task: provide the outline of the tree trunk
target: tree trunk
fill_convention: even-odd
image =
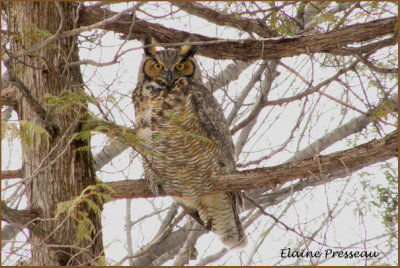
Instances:
[[[74,93],[83,88],[83,81],[79,66],[67,67],[67,62],[78,61],[78,54],[77,37],[73,36],[68,38],[59,39],[41,49],[15,59],[11,58],[8,71],[13,74],[26,86],[24,91],[19,84],[18,101],[18,112],[20,120],[26,120],[34,123],[49,131],[51,137],[49,147],[43,139],[39,140],[33,137],[33,148],[24,147],[23,157],[24,177],[28,179],[27,195],[28,209],[36,211],[39,217],[49,220],[40,220],[35,224],[47,234],[46,239],[41,238],[31,231],[30,238],[32,245],[32,265],[87,265],[94,264],[97,258],[103,256],[103,246],[101,230],[101,216],[88,211],[83,206],[78,208],[88,214],[89,219],[95,227],[95,232],[91,234],[91,240],[87,239],[77,243],[77,232],[78,224],[76,220],[63,214],[54,220],[56,206],[60,202],[72,199],[79,195],[87,186],[95,184],[95,175],[92,158],[89,147],[84,150],[76,150],[89,144],[88,140],[76,140],[73,135],[81,130],[83,124],[77,119],[80,114],[84,113],[87,106],[72,105],[61,113],[46,108],[45,94],[59,96],[64,89]],[[8,25],[10,31],[19,35],[11,40],[11,53],[19,53],[28,50],[54,35],[62,24],[61,32],[73,29],[76,16],[76,8],[72,2],[41,2],[8,2],[10,14]],[[44,108],[43,113],[39,113],[35,103]],[[29,93],[33,98],[28,98]]]

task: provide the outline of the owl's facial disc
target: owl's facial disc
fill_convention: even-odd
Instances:
[[[174,65],[164,64],[160,62],[155,58],[147,60],[144,66],[144,72],[148,77],[157,82],[163,85],[168,86],[172,86],[179,78],[186,77],[191,77],[194,72],[194,62],[189,59],[184,60]]]

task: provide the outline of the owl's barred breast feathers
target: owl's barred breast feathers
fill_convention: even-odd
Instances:
[[[182,197],[173,197],[185,210],[189,214],[203,226],[219,235],[223,243],[228,247],[240,247],[245,246],[247,239],[238,215],[241,196],[237,192],[207,194],[221,174],[234,172],[235,168],[233,143],[221,108],[212,94],[202,83],[199,69],[193,56],[196,50],[192,47],[185,46],[179,50],[169,49],[158,51],[154,48],[145,50],[140,70],[138,84],[132,95],[135,108],[136,121],[138,134],[146,143],[151,152],[145,155],[142,160],[146,178],[155,194],[161,186],[165,191],[178,190],[182,193]]]

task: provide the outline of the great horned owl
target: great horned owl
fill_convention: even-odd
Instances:
[[[221,107],[210,91],[202,83],[201,74],[197,63],[194,57],[197,47],[185,45],[177,49],[166,49],[158,52],[154,47],[144,49],[144,54],[139,73],[137,86],[132,96],[135,109],[137,133],[150,151],[141,156],[146,178],[150,184],[152,191],[156,194],[161,186],[167,193],[172,190],[182,192],[182,197],[173,197],[185,210],[189,214],[204,227],[216,233],[228,248],[238,248],[246,245],[247,239],[242,225],[238,215],[241,198],[240,193],[234,192],[207,194],[220,174],[232,173],[235,169],[234,154],[234,146]],[[148,45],[152,42],[147,38],[144,45]]]

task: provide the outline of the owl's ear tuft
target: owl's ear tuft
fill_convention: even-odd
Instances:
[[[145,47],[144,49],[146,56],[155,56],[155,55],[157,51],[155,46],[151,47]],[[154,44],[158,43],[154,40],[155,39],[149,36],[146,36],[144,40],[144,46],[152,45],[156,45]]]
[[[181,48],[181,54],[183,57],[184,58],[190,57],[194,55],[197,51],[198,50],[198,46],[190,45],[183,45]]]

